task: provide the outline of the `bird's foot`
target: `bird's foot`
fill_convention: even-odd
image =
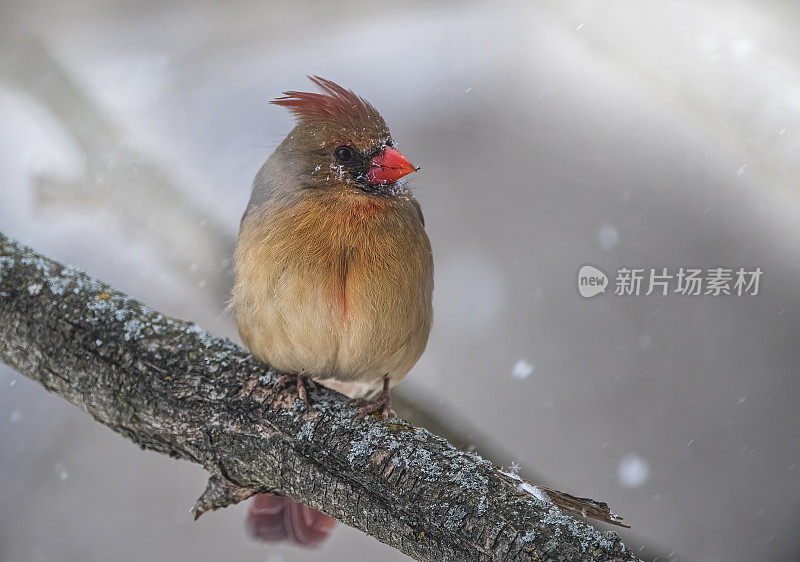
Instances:
[[[379,396],[374,400],[358,399],[353,402],[358,408],[356,418],[363,418],[374,413],[379,413],[385,419],[392,417],[396,417],[396,413],[391,407],[391,400],[389,392],[389,381],[388,377],[384,377],[383,385],[383,389]]]
[[[307,385],[314,390],[318,389],[316,383],[309,377],[300,373],[281,374],[275,384],[276,389],[280,390],[293,383],[296,385],[297,391],[297,396],[304,401],[306,405],[310,405],[310,401],[308,397]]]
[[[390,407],[390,399],[388,398],[379,397],[378,399],[370,401],[362,399],[359,399],[356,403],[358,409],[356,417],[363,418],[374,413],[380,413],[383,418],[386,419],[396,416],[396,412]]]

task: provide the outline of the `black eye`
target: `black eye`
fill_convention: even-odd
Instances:
[[[349,147],[345,146],[340,146],[335,150],[334,155],[339,162],[347,162],[353,159],[354,154],[353,150]]]

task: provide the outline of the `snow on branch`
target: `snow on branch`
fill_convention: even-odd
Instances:
[[[165,316],[72,267],[59,264],[0,234],[0,360],[91,414],[97,420],[143,447],[202,465],[211,475],[207,489],[194,506],[194,516],[241,501],[258,491],[284,494],[326,513],[419,560],[637,560],[613,532],[601,532],[563,513],[559,508],[618,523],[605,504],[538,487],[503,472],[475,454],[459,451],[440,437],[400,420],[354,419],[354,410],[342,396],[324,388],[311,392],[312,406],[308,408],[287,389],[278,390],[274,384],[278,374],[230,341],[212,337],[193,324]]]

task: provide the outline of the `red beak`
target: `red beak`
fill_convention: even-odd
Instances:
[[[403,177],[417,170],[417,168],[401,153],[393,147],[386,147],[383,152],[372,158],[371,166],[367,173],[367,181],[371,185],[394,182]]]

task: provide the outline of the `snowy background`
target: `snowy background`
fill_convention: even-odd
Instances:
[[[634,527],[621,535],[648,560],[788,560],[800,558],[797,518],[800,514],[800,306],[797,291],[800,274],[800,4],[787,2],[587,1],[394,3],[210,2],[9,2],[0,5],[0,230],[64,262],[73,263],[161,310],[236,339],[231,319],[223,312],[227,279],[219,262],[235,234],[255,172],[292,125],[288,113],[265,103],[285,89],[308,89],[307,73],[331,78],[373,101],[386,119],[402,152],[423,168],[412,183],[425,212],[436,261],[435,325],[427,351],[402,386],[480,434],[554,487],[605,500]],[[252,544],[243,532],[244,505],[191,521],[188,510],[207,478],[201,468],[140,450],[6,367],[0,366],[0,561],[229,560],[276,562],[362,559],[403,560],[404,556],[351,529],[340,527],[319,552]],[[620,267],[760,267],[764,272],[758,297],[598,296],[586,301],[576,293],[576,270],[587,262],[612,273]]]

